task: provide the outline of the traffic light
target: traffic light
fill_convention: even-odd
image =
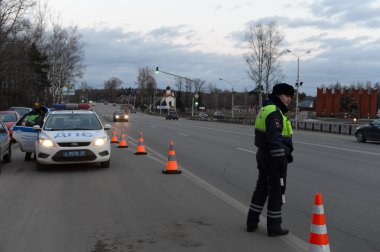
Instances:
[[[159,72],[159,67],[156,67],[156,74],[160,73]]]
[[[195,102],[195,108],[198,108],[199,107],[199,103],[197,99]]]

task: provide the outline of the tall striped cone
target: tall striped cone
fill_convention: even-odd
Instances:
[[[128,145],[126,139],[126,133],[125,135],[124,131],[122,131],[119,144],[118,147],[119,148],[128,148]]]
[[[178,170],[178,165],[176,159],[176,155],[174,149],[174,143],[172,140],[170,143],[170,149],[168,155],[168,160],[166,164],[166,169],[161,171],[164,173],[167,174],[180,174],[181,172],[182,171]]]
[[[145,155],[148,153],[145,150],[144,141],[142,135],[142,131],[140,131],[140,134],[138,142],[136,149],[135,155]]]
[[[330,250],[327,231],[326,222],[322,200],[322,195],[319,193],[315,195],[315,204],[313,208],[313,211],[311,228],[309,240],[310,246],[309,252],[330,252]]]
[[[119,143],[119,139],[118,141],[116,130],[113,130],[111,139],[111,143]]]

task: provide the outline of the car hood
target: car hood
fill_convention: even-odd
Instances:
[[[369,124],[370,123],[366,124],[358,125],[356,128],[356,130],[361,129],[373,127]]]
[[[92,141],[97,138],[108,137],[108,136],[104,130],[72,130],[70,131],[42,131],[40,135],[39,134],[39,138],[47,138],[52,140],[56,142],[70,142],[74,141],[79,142],[88,142]]]

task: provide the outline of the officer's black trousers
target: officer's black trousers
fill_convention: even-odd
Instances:
[[[247,227],[253,227],[257,225],[259,221],[259,217],[264,207],[265,203],[268,198],[267,211],[267,230],[275,230],[280,228],[282,221],[281,213],[282,201],[282,196],[285,192],[286,180],[287,162],[285,158],[281,159],[273,159],[269,153],[258,150],[256,156],[259,173],[257,183],[252,197],[247,220]],[[280,178],[283,178],[284,183],[282,187]],[[280,164],[275,162],[285,162]]]

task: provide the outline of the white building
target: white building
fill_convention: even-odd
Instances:
[[[160,103],[163,107],[163,105],[169,106],[169,108],[176,108],[176,99],[173,92],[171,90],[170,86],[167,86],[167,87],[163,96]]]

